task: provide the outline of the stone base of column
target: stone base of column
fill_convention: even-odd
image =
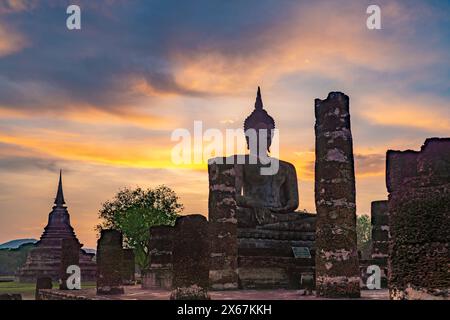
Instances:
[[[97,287],[97,295],[115,295],[124,294],[124,290],[123,287],[115,287],[107,286],[103,286],[101,287]]]
[[[360,298],[360,277],[352,277],[350,278],[341,276],[333,277],[320,276],[316,278],[316,290],[319,296],[323,296],[329,298]]]
[[[157,269],[153,268],[143,275],[142,280],[142,289],[159,289],[170,290],[172,287],[173,272],[172,267],[168,268],[162,269]]]
[[[172,291],[170,298],[172,300],[210,300],[210,297],[207,290],[204,288],[200,287],[196,285],[192,285],[194,286],[176,288],[176,289]]]

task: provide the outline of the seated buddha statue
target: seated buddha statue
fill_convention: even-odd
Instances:
[[[254,111],[246,119],[244,123],[244,129],[247,141],[247,147],[250,151],[245,160],[245,164],[235,165],[236,175],[236,195],[238,228],[261,228],[279,230],[288,230],[292,228],[296,221],[302,219],[302,215],[295,212],[299,204],[297,177],[294,165],[288,162],[268,157],[275,127],[275,121],[263,107],[260,88],[258,88]],[[274,160],[278,163],[275,170],[270,174],[263,174],[262,168],[272,166]],[[249,137],[256,139],[256,144],[250,141]],[[246,134],[252,130],[257,133],[252,135]]]

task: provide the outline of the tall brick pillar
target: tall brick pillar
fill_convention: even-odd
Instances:
[[[80,250],[81,247],[79,242],[73,238],[68,238],[66,239],[62,239],[61,244],[61,255],[59,285],[59,289],[64,290],[68,290],[67,283],[67,279],[71,275],[67,273],[67,268],[72,265],[79,266]],[[81,274],[81,279],[83,279],[83,274]]]
[[[234,165],[225,164],[225,158],[216,158],[210,160],[208,165],[209,187],[209,230],[211,246],[210,288],[214,290],[238,289],[238,275],[237,271],[238,265],[237,259],[238,253],[236,209],[236,178]],[[222,159],[222,164],[217,163],[217,159]]]
[[[388,205],[388,201],[384,200],[379,201],[373,201],[371,204],[371,214],[372,236],[372,243],[371,264],[374,264],[380,267],[381,273],[381,288],[387,288],[387,266],[389,242],[389,222]]]
[[[123,251],[122,247],[123,239],[121,232],[112,229],[110,230],[102,230],[100,238],[97,243],[97,294],[123,294],[124,290],[122,286]]]
[[[173,282],[170,300],[198,300],[209,299],[208,289],[209,285],[210,253],[210,245],[208,233],[208,221],[203,215],[196,214],[179,217],[177,219],[175,225],[172,259],[173,263]]]
[[[150,252],[149,253],[149,260],[150,264],[143,277],[142,282],[142,287],[145,289],[166,289],[170,290],[172,286],[173,273],[172,256],[174,236],[174,227],[170,226],[163,225],[159,226],[154,226],[149,229],[150,234],[149,245]]]
[[[389,267],[389,287],[391,299],[448,299],[450,287],[449,265],[450,219],[450,138],[432,138],[427,139],[419,152],[409,150],[401,152],[389,150],[387,154],[386,177],[389,195],[388,200],[390,236],[388,269]]]
[[[124,249],[123,250],[123,259],[122,280],[122,284],[130,285],[134,285],[135,283],[135,258],[134,249],[128,248]]]
[[[315,115],[316,119],[315,130],[316,137],[315,188],[315,198],[317,214],[316,237],[316,290],[318,296],[333,298],[343,297],[350,298],[356,298],[360,296],[360,280],[357,249],[354,160],[353,156],[352,137],[350,129],[349,96],[339,92],[331,92],[325,100],[315,99]]]

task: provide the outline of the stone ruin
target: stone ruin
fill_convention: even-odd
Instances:
[[[79,256],[79,264],[82,279],[86,281],[95,281],[96,269],[95,261],[93,261],[94,255],[86,253],[79,242],[70,223],[70,216],[66,207],[63,193],[61,171],[60,173],[58,189],[53,208],[48,217],[48,223],[40,239],[29,253],[25,264],[18,270],[17,277],[20,282],[34,282],[40,277],[48,276],[54,281],[60,280],[60,267],[62,244],[63,239],[70,239],[78,243],[80,249]]]
[[[361,289],[367,289],[367,282],[369,277],[375,274],[376,270],[369,269],[370,266],[378,266],[380,269],[380,286],[379,288],[375,286],[375,289],[383,289],[387,288],[388,276],[387,278],[388,270],[387,264],[388,258],[389,234],[389,225],[388,202],[387,200],[380,200],[371,202],[371,237],[369,249],[364,252],[360,252],[359,259],[359,264],[361,281],[360,285]]]
[[[173,242],[174,228],[170,226],[155,226],[150,228],[149,232],[150,232],[149,246],[150,250],[149,255],[149,269],[144,271],[142,279],[142,288],[147,289],[161,289],[172,290],[172,285],[173,271],[172,258]]]
[[[274,191],[273,187],[255,172],[262,167],[227,163],[227,158],[212,158],[208,164],[209,186],[209,222],[201,215],[180,216],[175,227],[158,226],[151,229],[150,268],[144,277],[143,288],[172,289],[171,299],[208,299],[208,290],[280,288],[298,288],[302,285],[310,291],[315,287],[318,296],[332,298],[360,298],[360,275],[356,236],[355,178],[352,139],[350,128],[349,97],[339,92],[331,92],[325,100],[316,99],[316,141],[315,194],[317,215],[295,212],[298,202],[296,175],[289,163],[281,161],[280,174],[275,178],[288,183],[276,185],[275,195],[282,189],[285,194],[268,205],[265,199],[255,198],[261,206],[252,206],[248,200],[259,195],[254,190]],[[371,265],[378,265],[381,270],[381,286],[386,288],[388,276],[391,299],[441,298],[448,297],[448,267],[450,156],[450,139],[428,139],[420,152],[409,151],[403,152],[389,151],[387,158],[387,181],[389,201],[373,201],[371,208],[372,234],[372,250],[370,258],[362,261],[361,271]],[[266,127],[273,128],[274,123],[263,107],[259,90],[254,112],[246,121],[246,126],[251,126],[254,118]],[[275,213],[270,210],[278,202],[291,205],[286,210]],[[361,274],[364,283],[367,275]]]
[[[371,204],[371,214],[372,236],[372,241],[371,264],[379,266],[381,273],[381,288],[387,288],[388,279],[387,278],[388,270],[387,266],[388,262],[389,248],[389,222],[388,201],[384,200],[379,201],[373,201]]]
[[[80,248],[80,244],[74,239],[63,239],[62,241],[61,258],[60,265],[59,288],[61,290],[68,290],[67,283],[67,279],[71,275],[67,273],[67,268],[72,265],[79,266]]]
[[[173,245],[173,283],[171,297],[172,300],[202,300],[209,299],[208,290],[209,285],[210,255],[210,244],[208,234],[208,223],[205,217],[201,215],[196,214],[184,216],[177,218],[175,225],[175,231]]]
[[[53,286],[51,277],[45,276],[47,277],[41,277],[37,278],[36,282],[35,293],[35,300],[41,300],[41,296],[39,290],[44,289],[52,289]]]
[[[135,257],[134,250],[129,248],[125,248],[127,249],[123,249],[123,254],[122,275],[122,284],[127,285],[134,285],[136,281],[135,278]]]
[[[450,211],[450,138],[432,138],[426,140],[420,151],[387,151],[386,182],[389,194],[388,203],[390,234],[389,253],[389,287],[391,299],[430,299],[447,298],[450,286],[449,267]]]
[[[298,213],[272,215],[275,221],[250,227],[246,225],[239,225],[239,214],[235,214],[240,209],[236,202],[236,172],[241,165],[226,165],[226,159],[215,158],[209,161],[208,169],[209,177],[209,211],[211,246],[211,264],[210,277],[211,289],[216,290],[245,289],[302,288],[302,280],[306,285],[306,277],[314,277],[314,242],[315,218],[312,214]],[[306,248],[308,256],[295,257],[294,248]],[[305,286],[310,287],[309,283]]]
[[[123,251],[122,246],[123,241],[122,234],[116,230],[102,230],[100,238],[97,244],[97,294],[111,295],[114,294],[123,294],[124,290],[122,286]]]
[[[210,159],[208,164],[209,186],[209,215],[212,246],[210,279],[212,288],[220,290],[241,288],[245,289],[300,288],[303,280],[314,276],[314,261],[315,215],[296,211],[299,203],[296,170],[291,163],[276,159],[280,169],[272,175],[261,175],[261,170],[268,166],[260,161],[259,154],[268,152],[275,127],[275,121],[264,108],[260,89],[258,88],[254,111],[244,120],[244,129],[246,133],[254,129],[257,133],[257,146],[262,146],[266,141],[259,141],[260,130],[267,130],[267,150],[251,150],[247,134],[247,144],[251,154],[243,156],[245,164],[238,164],[237,159],[240,155],[233,155],[228,158],[220,158]]]
[[[218,164],[213,161],[208,165],[209,185],[209,230],[211,242],[211,262],[209,274],[211,288],[214,290],[226,290],[238,288],[238,249],[237,232],[235,175],[234,165]]]
[[[0,301],[5,300],[22,300],[22,295],[20,294],[0,294]]]
[[[360,278],[358,260],[356,226],[355,183],[353,148],[350,128],[349,97],[339,92],[331,92],[325,100],[315,99],[315,112],[316,122],[315,126],[316,142],[315,183],[315,197],[317,213],[316,236],[316,295],[335,299],[339,297],[356,298],[360,296]]]

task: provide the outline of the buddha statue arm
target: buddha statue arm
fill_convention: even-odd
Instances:
[[[251,197],[243,195],[244,175],[244,166],[242,165],[237,164],[236,166],[235,164],[236,184],[236,202],[238,207],[247,208],[254,208],[263,207],[260,202],[256,200]]]
[[[298,184],[296,172],[295,168],[291,163],[287,167],[286,179],[282,187],[284,195],[286,200],[283,206],[279,208],[271,208],[271,211],[279,213],[285,213],[294,212],[298,207],[299,203],[298,188]]]
[[[238,206],[243,207],[249,207],[246,203],[246,198],[242,196],[243,182],[244,177],[243,176],[243,166],[241,165],[235,165],[236,186],[236,202]]]

